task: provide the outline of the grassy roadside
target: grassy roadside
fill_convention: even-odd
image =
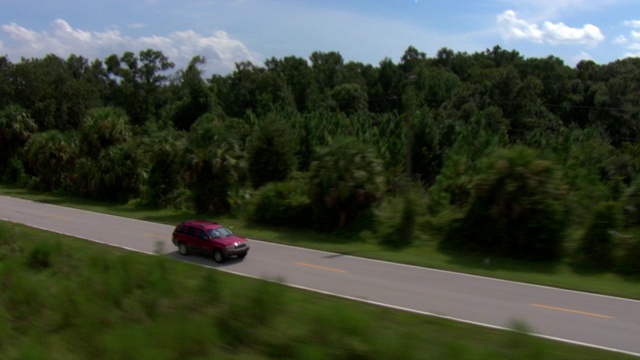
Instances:
[[[438,250],[435,242],[426,239],[412,246],[401,249],[390,249],[379,244],[372,236],[354,237],[350,238],[330,236],[322,234],[284,229],[248,226],[241,219],[229,218],[216,218],[233,228],[236,233],[255,239],[316,249],[376,259],[459,272],[510,280],[635,299],[640,299],[640,279],[626,278],[610,273],[583,274],[577,273],[566,264],[530,263],[505,259],[492,259],[488,266],[482,254],[445,254]],[[65,206],[80,208],[88,210],[173,225],[182,220],[195,217],[191,213],[169,209],[158,210],[143,209],[130,205],[113,204],[90,201],[51,194],[37,193],[22,189],[3,186],[0,190],[0,194]]]
[[[15,224],[0,222],[0,329],[0,359],[162,359],[213,358],[236,359],[347,359],[537,359],[630,359],[635,357],[533,337],[526,334],[526,325],[514,320],[514,331],[503,331],[392,310],[291,288],[278,284],[233,275],[166,258],[140,254]]]

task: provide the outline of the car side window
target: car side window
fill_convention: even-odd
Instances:
[[[198,230],[197,233],[198,238],[203,239],[207,239],[207,237],[206,233],[202,230]]]
[[[195,236],[196,230],[196,229],[191,227],[187,227],[186,230],[186,234],[190,236]]]

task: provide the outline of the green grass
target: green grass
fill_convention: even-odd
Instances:
[[[231,217],[218,217],[217,220],[232,228],[236,233],[254,239],[376,259],[503,279],[635,299],[640,299],[640,279],[624,277],[611,273],[600,273],[586,274],[577,272],[566,263],[535,263],[492,257],[487,265],[485,254],[462,254],[444,253],[438,249],[435,241],[424,235],[414,244],[404,248],[395,249],[383,246],[374,234],[369,233],[335,236],[313,232],[288,229],[248,225],[243,220]],[[173,225],[184,219],[207,216],[169,209],[145,209],[130,204],[126,205],[91,201],[54,194],[33,192],[19,188],[3,186],[0,190],[0,194],[18,197],[48,203]]]
[[[520,331],[503,331],[399,311],[287,287],[281,284],[232,275],[164,257],[145,255],[10,223],[0,222],[0,359],[342,359],[604,359],[631,359],[627,355],[552,341],[528,335],[525,325],[514,319],[513,328]]]

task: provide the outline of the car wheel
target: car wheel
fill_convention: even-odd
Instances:
[[[179,243],[178,248],[181,255],[185,256],[189,255],[189,251],[185,243]]]
[[[218,263],[223,263],[225,260],[225,258],[221,250],[214,250],[213,255],[214,261]]]

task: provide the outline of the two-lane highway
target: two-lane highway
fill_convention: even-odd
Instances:
[[[0,196],[0,219],[151,254],[160,248],[169,256],[247,276],[281,280],[289,285],[399,309],[492,327],[505,328],[514,320],[525,321],[537,335],[640,356],[640,301],[577,292],[391,263],[252,240],[250,253],[244,261],[233,261],[220,265],[215,264],[210,258],[194,256],[183,258],[178,255],[170,240],[172,227],[165,225]]]

